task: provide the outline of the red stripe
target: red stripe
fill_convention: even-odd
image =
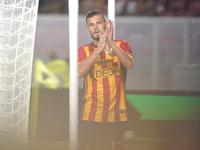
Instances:
[[[89,120],[94,121],[95,119],[97,107],[97,82],[94,78],[92,81],[92,85],[93,89],[92,88],[92,93],[91,98],[92,96],[92,101],[91,108],[89,116]]]
[[[92,43],[89,45],[89,50],[90,54],[94,51]]]
[[[101,59],[105,59],[105,53],[103,51],[100,56],[101,56]]]
[[[125,109],[127,110],[127,108],[126,97],[124,92],[124,98]],[[125,91],[125,85],[124,87],[125,81],[121,80],[123,81],[123,86],[122,84],[123,88],[122,86],[123,90],[124,91]],[[126,117],[128,121],[128,111],[127,111],[126,112]]]
[[[88,91],[87,92],[88,85],[87,78],[85,78],[85,88],[84,86],[85,90],[85,94],[83,100],[85,101],[86,100],[85,96],[87,95]],[[85,106],[84,104],[82,111],[82,119],[85,111]]]
[[[92,102],[89,116],[88,120],[94,121],[95,119],[96,111],[96,107],[92,107],[95,106],[97,106],[97,102],[96,98],[93,98],[97,96],[95,95],[98,95],[93,93],[97,93],[95,87],[97,87],[97,83],[96,82],[95,84],[96,80],[92,79],[92,84],[93,90],[92,88],[92,93],[91,98],[92,96]],[[93,46],[92,44],[89,45],[89,48],[90,56],[93,51],[94,51]],[[95,69],[93,67],[95,66],[93,66],[92,69]]]
[[[104,90],[103,88],[104,95],[103,99],[104,101],[104,105],[102,117],[102,122],[108,122],[108,115],[110,103],[110,89],[109,82],[108,78],[103,78],[102,81],[104,86]]]
[[[123,84],[122,85],[123,91],[125,92],[125,84],[126,80],[125,82],[126,78],[124,81],[124,78],[125,74],[123,73],[125,73],[123,69],[123,68],[121,68],[121,72],[122,76],[121,74],[121,80]],[[124,92],[124,99],[125,109],[127,110],[127,108],[126,97]],[[128,111],[127,111],[126,112],[126,117],[128,121]],[[125,69],[126,68],[124,68],[124,69]]]
[[[115,121],[120,121],[120,115],[119,110],[120,108],[119,109],[120,99],[120,93],[121,95],[120,90],[121,86],[120,88],[120,81],[119,83],[120,78],[119,74],[118,76],[115,76],[116,88],[116,103],[114,111],[115,117]]]
[[[84,104],[82,111],[82,120],[84,115],[85,110],[85,106]]]
[[[88,94],[87,88],[88,90],[88,84],[87,77],[85,77],[85,88],[84,86],[85,92],[85,96]],[[86,100],[86,98],[84,96],[84,100]]]

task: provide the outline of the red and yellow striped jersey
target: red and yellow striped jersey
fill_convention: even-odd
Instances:
[[[82,110],[82,120],[92,121],[99,122],[110,122],[127,121],[128,115],[126,104],[125,91],[125,82],[127,71],[125,67],[121,64],[117,56],[113,53],[109,54],[109,53],[102,52],[98,57],[89,73],[85,77],[85,95],[83,99],[85,103]],[[90,55],[96,48],[91,42],[90,44],[79,47],[78,58],[78,63],[79,63]],[[118,46],[131,57],[133,58],[130,45],[126,42],[122,40],[118,40],[120,41],[115,41]]]

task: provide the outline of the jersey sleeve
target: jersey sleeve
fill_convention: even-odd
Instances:
[[[82,62],[87,56],[86,57],[86,53],[83,47],[83,46],[79,48],[78,51],[78,64]]]
[[[132,58],[133,58],[132,50],[130,46],[127,42],[122,40],[121,43],[120,48],[124,51]]]

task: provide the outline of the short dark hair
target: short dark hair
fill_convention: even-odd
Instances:
[[[106,17],[104,13],[102,11],[98,10],[92,10],[90,11],[86,14],[86,26],[87,24],[87,19],[97,15],[101,15],[106,23]]]

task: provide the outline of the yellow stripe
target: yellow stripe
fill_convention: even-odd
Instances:
[[[122,92],[120,95],[120,110],[123,109],[127,108],[125,106],[124,92]],[[127,120],[126,115],[127,111],[126,113],[120,113],[120,120],[122,121],[126,121]],[[121,81],[121,91],[123,91],[124,85],[123,85]]]
[[[104,102],[103,101],[103,92],[102,83],[101,85],[102,81],[97,81],[97,91],[98,89],[97,93],[97,97],[98,95],[97,100],[97,108],[96,112],[95,121],[99,122],[102,121],[103,107]],[[98,79],[101,80],[102,80],[102,78]]]
[[[110,102],[109,111],[108,118],[108,122],[113,122],[115,121],[115,117],[114,112],[116,101],[116,88],[112,88],[115,87],[116,87],[115,76],[110,76],[109,79],[110,87],[113,87],[111,88],[110,89]],[[119,60],[117,56],[111,58],[114,58],[114,62],[118,62],[119,64],[120,66],[120,64]],[[108,66],[108,68],[113,68],[113,64],[111,63],[109,63]],[[120,46],[121,42],[116,42],[117,45]],[[111,56],[110,55],[106,55],[107,58],[109,59]]]
[[[112,122],[115,121],[114,118],[115,117],[114,114],[114,108],[116,107],[114,107],[116,103],[115,99],[116,93],[116,88],[110,88],[110,102],[109,111],[108,118],[108,122]],[[111,76],[109,79],[110,87],[116,87],[115,80],[115,76]]]
[[[116,43],[120,48],[121,41],[117,41]]]
[[[123,82],[119,83],[121,84],[121,89],[122,93],[120,93],[120,106],[119,106],[121,111],[121,109],[123,109],[127,108],[125,106],[125,101],[124,96],[125,92],[124,94],[123,89],[124,87]],[[126,115],[127,111],[126,113],[120,113],[120,120],[122,121],[126,121],[127,119]],[[116,42],[116,43],[120,48],[121,41],[117,41],[119,42]]]
[[[103,101],[103,95],[104,97],[102,82],[102,78],[96,78],[97,82],[97,109],[95,119],[95,121],[100,122],[102,121],[103,107],[104,102]],[[95,70],[101,70],[101,65],[97,65],[95,62]],[[99,55],[96,61],[100,61],[101,58],[100,57]]]
[[[85,105],[85,108],[83,116],[83,120],[88,120],[90,112],[92,102],[91,95],[92,90],[91,86],[88,86],[88,91],[85,92],[87,92],[87,96],[86,97],[87,101]],[[87,77],[86,77],[88,81],[88,84],[92,84],[92,81],[90,77],[89,76],[88,74]]]
[[[85,53],[86,51],[86,55],[88,58],[90,54],[89,50],[89,47],[87,46],[88,47],[84,47]]]
[[[109,78],[110,88],[111,86],[110,91],[110,104],[109,108],[108,121],[111,122],[115,121],[114,117],[115,118],[114,112],[116,101],[116,88],[115,75],[111,76]],[[118,60],[117,56],[114,57],[114,62],[118,62],[120,65],[119,58]],[[108,68],[113,68],[113,64],[112,62],[108,64]]]
[[[87,102],[85,106],[85,110],[83,116],[83,120],[88,120],[90,112],[92,101],[91,99],[92,86],[88,86],[88,90],[89,91],[85,91],[87,92],[87,97],[89,97],[90,99],[87,98]],[[87,58],[90,54],[88,45],[87,47],[84,47],[84,48]],[[88,83],[89,84],[87,85],[92,84],[92,80],[89,75],[86,76]]]

